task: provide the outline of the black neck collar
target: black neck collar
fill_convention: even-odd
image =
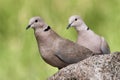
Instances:
[[[44,31],[49,31],[51,29],[49,25]]]
[[[89,27],[87,27],[87,30],[89,30]]]

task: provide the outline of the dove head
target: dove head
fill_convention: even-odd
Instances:
[[[71,16],[69,19],[69,23],[67,27],[68,30],[71,26],[73,27],[77,27],[80,26],[83,22],[81,18],[79,17],[81,16],[75,15]]]
[[[31,18],[27,27],[25,28],[27,29],[31,28],[30,27],[34,29],[41,28],[42,28],[46,25],[42,18],[38,17],[34,17],[32,18]]]

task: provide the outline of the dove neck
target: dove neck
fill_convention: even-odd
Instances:
[[[39,46],[42,45],[43,46],[44,45],[45,46],[50,45],[58,38],[60,37],[51,29],[47,30],[49,31],[44,31],[40,29],[38,29],[34,31],[35,36]]]
[[[89,28],[83,21],[81,25],[75,27],[78,33],[82,31],[88,31],[89,29]]]

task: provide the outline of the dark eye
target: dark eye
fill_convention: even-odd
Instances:
[[[35,22],[38,22],[38,20],[35,20]]]
[[[77,18],[75,18],[75,21],[77,21]]]

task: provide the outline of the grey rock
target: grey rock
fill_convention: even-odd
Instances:
[[[50,80],[120,80],[120,52],[114,52],[114,53],[102,55],[98,55],[92,56],[84,60],[74,64],[72,64],[60,70],[55,74],[49,78],[47,79]]]

